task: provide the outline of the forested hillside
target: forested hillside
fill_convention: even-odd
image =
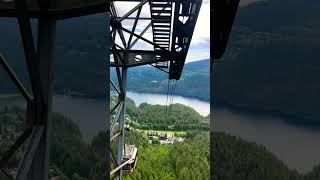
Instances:
[[[100,180],[106,167],[104,154],[105,146],[104,142],[98,142],[94,141],[99,137],[95,137],[91,144],[86,144],[78,127],[73,121],[57,114],[53,114],[52,119],[52,123],[50,151],[50,177],[59,176],[61,180],[75,179],[79,180],[99,178]],[[25,111],[15,108],[9,108],[0,106],[0,155],[8,149],[22,132],[24,124]],[[13,173],[17,170],[19,162],[23,155],[22,149],[19,149],[10,160],[7,168]],[[7,180],[4,175],[0,173],[0,179]],[[102,155],[98,152],[103,152]]]
[[[137,144],[139,151],[139,156],[137,168],[132,174],[126,176],[125,179],[147,179],[162,179],[160,180],[175,179],[187,180],[196,179],[209,179],[209,133],[193,132],[195,133],[188,133],[187,138],[184,142],[174,144],[173,146],[163,145],[152,145],[148,144],[146,138],[143,134],[136,131],[131,131],[127,137],[126,141],[132,144]],[[214,159],[212,164],[210,177],[220,180],[308,180],[318,180],[320,176],[319,166],[314,168],[309,174],[300,174],[294,170],[288,169],[284,163],[278,159],[271,153],[267,151],[265,147],[258,145],[253,142],[248,142],[236,137],[222,133],[215,133],[213,138],[214,140],[211,144],[213,151],[212,151]]]
[[[314,0],[307,1],[301,0],[269,0],[259,2],[239,9],[229,43],[229,48],[223,59],[215,64],[216,74],[214,90],[215,94],[214,98],[214,102],[221,103],[252,110],[265,111],[298,118],[299,123],[320,125],[320,112],[318,108],[320,105],[320,88],[319,84],[320,78],[320,63],[319,59],[320,53],[320,1]]]
[[[211,170],[211,176],[219,180],[316,180],[320,179],[319,166],[315,167],[310,173],[306,174],[300,174],[294,170],[288,169],[284,163],[278,159],[271,153],[267,151],[265,147],[258,145],[253,142],[248,142],[243,140],[238,137],[233,136],[222,133],[215,133],[211,135],[213,140],[211,144],[213,151],[213,166]]]
[[[201,123],[204,119],[192,109],[183,109],[187,107],[181,105],[177,105],[177,109],[171,111],[171,116],[176,119],[187,118],[186,115],[190,115],[189,119],[182,121],[176,120],[177,127],[187,124],[187,120],[191,121],[193,126],[188,128],[196,131],[189,132],[185,135],[186,140],[182,142],[177,142],[173,145],[150,144],[145,134],[136,130],[126,131],[126,143],[131,144],[135,144],[139,149],[139,158],[137,170],[131,175],[126,177],[126,179],[194,179],[198,177],[202,179],[209,179],[209,136],[207,132],[201,131]],[[105,140],[106,134],[102,131],[98,136],[94,137],[90,144],[86,144],[82,137],[80,129],[73,121],[57,114],[53,114],[52,122],[52,136],[50,154],[52,169],[52,176],[59,176],[61,180],[68,179],[80,180],[91,179],[100,179],[105,169],[105,151],[106,147]],[[25,112],[19,109],[0,106],[0,152],[4,152],[14,140],[15,135],[22,132]],[[128,99],[129,109],[129,116],[135,114],[139,116],[130,119],[135,119],[143,125],[146,124],[136,119],[143,117],[139,115],[145,113],[139,108],[134,106],[132,101]],[[149,116],[156,116],[157,109],[162,112],[164,107],[153,106],[145,104],[143,108],[150,108]],[[19,151],[10,162],[9,169],[17,167],[19,158],[20,159],[23,152]],[[161,122],[160,120],[152,121],[152,127],[157,124]],[[163,131],[167,128],[158,127]],[[0,178],[5,177],[1,173]],[[188,173],[193,170],[193,174]]]
[[[106,17],[103,15],[95,15],[86,17],[76,18],[64,21],[58,22],[57,27],[56,56],[56,60],[54,66],[54,88],[56,93],[65,93],[85,95],[85,96],[97,98],[106,96],[105,88],[107,81],[105,80],[106,74],[106,59],[105,55],[106,47],[105,21]],[[2,18],[0,22],[0,41],[8,43],[0,43],[0,52],[9,62],[23,81],[28,82],[26,67],[17,24],[15,20]],[[186,65],[181,81],[178,82],[177,89],[178,94],[186,96],[193,97],[208,101],[209,99],[209,61],[191,63]],[[167,84],[168,74],[149,66],[129,69],[128,84],[128,90],[140,92],[163,93],[167,93]],[[0,67],[0,82],[2,85],[0,88],[0,93],[12,93],[14,88],[8,77]],[[114,77],[114,71],[110,75]]]
[[[91,97],[105,97],[106,95],[105,88],[107,81],[105,81],[106,73],[106,38],[105,26],[106,28],[106,15],[94,15],[76,18],[57,22],[56,49],[54,67],[54,84],[55,91],[59,93],[69,92],[79,92]],[[25,61],[22,47],[22,43],[19,34],[18,25],[16,19],[1,18],[0,21],[0,53],[7,59],[19,76],[23,82],[28,82]],[[10,82],[8,77],[4,72],[2,66],[0,69],[0,81],[1,85],[0,89],[0,93],[7,92],[12,92],[14,88]],[[37,30],[36,26],[34,26],[33,31]]]
[[[284,163],[279,160],[262,146],[257,145],[252,142],[247,142],[239,138],[221,133],[217,133],[213,134],[213,140],[211,146],[214,151],[210,152],[209,132],[196,130],[198,128],[195,127],[186,131],[185,140],[182,142],[176,142],[172,145],[150,144],[147,137],[143,132],[135,130],[126,131],[126,143],[130,144],[134,144],[139,148],[137,169],[131,174],[125,176],[125,179],[162,179],[160,180],[175,179],[187,180],[196,179],[209,179],[210,170],[209,156],[212,152],[213,162],[211,176],[223,180],[271,180],[318,180],[320,177],[320,166],[315,167],[311,172],[305,175],[299,174],[295,171],[287,168]],[[105,131],[100,133],[94,138],[90,144],[85,144],[78,126],[68,119],[58,114],[53,114],[52,124],[53,130],[50,158],[54,168],[50,176],[58,176],[62,179],[89,179],[100,178],[98,174],[102,174],[105,168],[104,155],[104,151],[106,147],[104,139],[106,136]],[[0,151],[4,152],[8,145],[13,143],[13,138],[17,134],[21,133],[25,112],[16,108],[12,108],[0,107],[0,123],[1,135]],[[13,168],[17,166],[18,161],[21,157],[22,153],[20,150],[9,163],[9,168]],[[139,108],[131,109],[130,114],[139,114]],[[174,117],[179,117],[179,111],[172,111]],[[182,121],[175,121],[182,124],[187,123]],[[4,175],[0,173],[0,178],[4,179]],[[154,106],[150,108],[155,108],[159,106]]]
[[[181,79],[176,82],[176,94],[179,95],[196,98],[206,101],[210,100],[210,59],[202,60],[185,64]],[[166,94],[168,87],[168,74],[158,70],[150,66],[140,67],[129,69],[128,86],[128,90],[137,92]],[[143,84],[143,86],[140,85]]]
[[[265,147],[256,145],[254,142],[247,142],[239,138],[221,133],[215,133],[213,136],[214,141],[212,142],[212,146],[214,157],[214,165],[212,173],[211,171],[212,176],[220,180],[258,180],[295,180],[302,179],[302,176],[295,171],[288,169],[284,163],[279,160],[271,153],[267,151]]]
[[[196,130],[209,131],[209,115],[206,117],[202,116],[196,111],[192,108],[182,104],[172,104],[167,106],[163,105],[152,105],[145,103],[143,103],[138,107],[132,99],[128,98],[126,100],[126,108],[127,116],[126,120],[129,125],[136,129],[142,129],[146,130],[150,129],[157,130],[182,131],[191,130]],[[116,95],[113,93],[111,93],[111,108],[116,104]]]
[[[209,143],[209,133],[205,132],[188,133],[187,139],[183,142],[177,142],[173,145],[149,144],[147,139],[143,135],[143,134],[136,131],[131,131],[127,137],[126,142],[137,145],[139,156],[136,170],[132,174],[125,176],[125,180],[150,180],[154,179],[165,180],[190,180],[194,179],[209,180],[210,176],[209,152],[210,148]]]
[[[152,105],[145,103],[142,104],[137,108],[132,100],[128,99],[128,104],[127,111],[129,116],[128,120],[128,124],[135,128],[140,129],[166,130],[178,131],[184,130],[209,130],[209,119],[202,116],[197,112],[193,109],[187,106],[180,104],[172,104],[167,107],[162,105]]]

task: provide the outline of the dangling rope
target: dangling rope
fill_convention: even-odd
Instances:
[[[165,115],[167,115],[168,107],[169,91],[170,80],[168,78],[167,85],[167,92],[166,105],[166,110]]]
[[[174,81],[168,80],[167,96],[166,107],[165,119],[167,122],[168,118],[168,117],[171,111],[172,106],[170,105],[173,103],[173,99],[175,94],[176,84],[177,81],[176,80]]]
[[[171,107],[170,105],[169,108],[169,113],[167,114],[171,114],[172,110],[172,106],[175,94],[176,86],[177,79],[176,81],[175,79],[172,89],[173,89],[171,93],[170,102]]]
[[[177,80],[175,80],[174,83],[173,91],[172,96],[171,104],[173,104],[174,97],[175,95],[176,86]]]

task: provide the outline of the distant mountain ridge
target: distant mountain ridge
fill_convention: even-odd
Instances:
[[[103,26],[105,19],[104,15],[96,15],[92,16],[71,19],[66,21],[58,22],[57,26],[56,59],[54,69],[54,88],[57,93],[74,92],[79,92],[93,98],[98,98],[106,96],[105,88],[106,84],[105,78],[105,55],[106,45],[104,28],[90,28]],[[9,62],[23,82],[28,82],[28,79],[21,42],[19,35],[18,26],[15,20],[6,18],[0,21],[1,30],[0,31],[0,51]],[[204,100],[209,100],[209,76],[203,72],[208,72],[209,68],[209,61],[197,61],[185,65],[184,75],[178,83],[176,92],[180,95],[198,98]],[[150,66],[142,66],[144,67],[130,68],[128,79],[128,90],[139,92],[156,93],[166,93],[167,89],[167,83],[168,75],[165,73]],[[12,93],[15,89],[8,77],[0,67],[0,93]],[[198,84],[203,82],[204,79],[206,82],[205,92],[191,88]],[[196,71],[202,71],[200,79],[197,79]],[[199,82],[187,82],[183,79],[199,80]],[[25,84],[30,90],[29,83]],[[114,77],[115,73],[111,73],[111,77]],[[157,81],[157,83],[152,82],[150,81]]]
[[[176,87],[175,94],[190,97],[197,98],[201,100],[208,101],[210,100],[210,59],[205,59],[185,64],[181,79],[176,82]],[[166,94],[168,90],[168,74],[150,66],[140,67],[129,69],[128,74],[128,90],[131,91],[149,93],[155,93]]]

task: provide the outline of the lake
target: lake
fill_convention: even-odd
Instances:
[[[108,113],[105,111],[107,104],[102,100],[98,100],[85,98],[71,97],[72,96],[55,95],[53,99],[53,111],[63,115],[73,120],[79,127],[83,135],[84,139],[89,143],[93,137],[98,134],[100,130],[106,130],[106,118]],[[8,106],[17,106],[22,108],[26,108],[26,104],[23,99],[19,99],[10,102]]]
[[[169,105],[170,103],[169,99],[167,104],[167,95],[165,94],[157,94],[141,93],[127,92],[127,97],[128,97],[133,100],[136,104],[138,106],[142,103],[146,103],[154,105],[154,104],[165,105]],[[173,104],[178,103],[183,104],[192,108],[197,111],[200,115],[205,116],[209,115],[210,111],[210,103],[205,101],[203,101],[193,98],[188,98],[181,96],[175,95],[173,98]]]
[[[316,130],[309,128],[298,127],[284,122],[283,118],[278,118],[273,116],[269,116],[246,113],[243,113],[226,108],[216,108],[213,112],[214,131],[221,132],[225,132],[242,138],[249,141],[253,141],[264,146],[286,164],[289,168],[298,170],[301,173],[305,173],[311,170],[316,165],[320,163],[320,130]],[[150,104],[157,104],[166,105],[166,95],[128,92],[127,96],[135,101],[135,103],[139,105],[142,103],[146,102]],[[195,99],[179,96],[175,96],[173,102],[176,103],[180,103],[189,106],[193,108],[202,115],[205,116],[210,113],[210,106],[209,102],[206,102]]]
[[[320,158],[319,154],[320,150],[320,131],[307,128],[299,127],[285,123],[283,119],[272,116],[267,116],[255,115],[248,113],[243,113],[226,108],[218,108],[212,112],[214,120],[214,130],[226,132],[240,137],[246,140],[253,141],[264,146],[270,151],[287,164],[289,168],[298,170],[303,173],[310,171],[316,165],[320,163]],[[107,113],[105,110],[106,105],[105,101],[58,95],[54,96],[53,110],[70,118],[78,124],[88,143],[95,134],[100,130],[106,130],[105,121]],[[150,104],[159,104],[166,105],[167,95],[128,92],[127,96],[134,100],[137,105],[146,102]],[[205,116],[210,113],[210,107],[209,103],[195,99],[178,96],[174,96],[173,103],[180,103],[189,106],[193,108],[202,115]],[[12,104],[23,106],[22,100],[15,100]]]

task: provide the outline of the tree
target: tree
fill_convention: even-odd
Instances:
[[[156,138],[155,137],[152,141],[152,144],[160,144],[160,140]]]

